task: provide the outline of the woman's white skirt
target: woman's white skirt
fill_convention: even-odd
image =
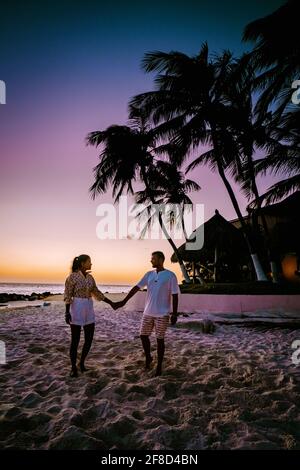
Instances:
[[[92,298],[84,298],[74,297],[70,307],[71,320],[71,324],[84,326],[95,322],[95,314],[93,306],[93,302]]]

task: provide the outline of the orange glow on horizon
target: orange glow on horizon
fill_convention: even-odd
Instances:
[[[29,268],[25,266],[21,266],[19,267],[2,265],[0,271],[0,283],[55,283],[64,283],[66,278],[70,272],[70,265],[66,269],[62,268],[58,269],[54,266],[32,266]],[[152,269],[151,263],[144,263],[140,266],[136,266],[132,267],[119,265],[117,269],[113,267],[106,267],[102,269],[98,267],[96,261],[93,264],[91,273],[98,284],[127,285],[135,284],[143,276],[145,272]],[[177,276],[179,284],[181,281],[181,274],[179,265],[166,262],[165,267],[173,271]]]

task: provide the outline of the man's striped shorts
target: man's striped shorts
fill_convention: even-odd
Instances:
[[[159,339],[163,339],[165,335],[169,322],[169,315],[162,316],[162,317],[146,315],[143,315],[140,330],[140,335],[145,335],[149,336],[152,332],[154,328],[155,330],[156,338]]]

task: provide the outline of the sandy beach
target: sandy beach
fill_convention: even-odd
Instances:
[[[25,306],[0,310],[0,339],[6,343],[7,364],[1,365],[0,445],[1,449],[177,449],[300,449],[300,366],[292,363],[292,342],[300,337],[300,330],[278,329],[259,329],[225,325],[218,326],[214,335],[204,335],[197,327],[197,321],[202,318],[200,314],[180,318],[176,327],[169,327],[166,339],[166,352],[163,375],[154,378],[154,369],[147,371],[143,370],[144,361],[139,336],[140,311],[114,311],[105,304],[94,301],[96,316],[96,334],[86,365],[92,369],[76,379],[69,377],[69,351],[70,331],[64,320],[64,305],[60,297],[52,297],[49,306]],[[155,358],[155,342],[152,336],[153,353]]]

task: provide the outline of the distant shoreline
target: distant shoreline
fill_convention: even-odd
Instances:
[[[41,294],[32,293],[31,295],[14,294],[10,294],[0,293],[0,305],[10,303],[8,302],[25,301],[31,302],[39,300],[50,301],[63,301],[64,295],[63,293],[55,294],[49,292],[45,292]],[[113,293],[104,291],[105,295],[112,300],[121,300],[126,294],[126,292]]]
[[[27,294],[7,293],[0,293],[0,306],[2,304],[1,303],[5,303],[11,301],[29,301],[42,300],[50,297],[51,296],[56,295],[58,294],[53,294],[50,292],[46,291],[43,293],[39,293],[39,294],[34,292],[31,294]]]
[[[0,304],[17,301],[29,301],[42,300],[46,298],[52,298],[57,295],[63,296],[64,290],[64,284],[50,284],[28,283],[0,283]],[[123,284],[104,284],[98,283],[97,285],[100,290],[105,293],[127,293],[132,286]]]
[[[10,300],[5,301],[1,300],[1,293],[0,295],[0,308],[1,312],[6,310],[10,310],[22,308],[39,307],[47,307],[52,304],[60,303],[64,303],[64,294],[51,294],[42,298],[30,300],[26,299]],[[113,301],[117,302],[121,300],[125,297],[126,293],[105,293],[106,297]]]
[[[31,285],[43,286],[54,285],[52,286],[60,285],[64,286],[64,281],[55,283],[55,282],[9,282],[2,281],[1,283],[0,281],[0,286],[3,285],[26,285],[30,286]],[[98,283],[99,285],[104,286],[110,286],[123,287],[127,287],[132,284],[116,284],[112,283],[104,284]]]

